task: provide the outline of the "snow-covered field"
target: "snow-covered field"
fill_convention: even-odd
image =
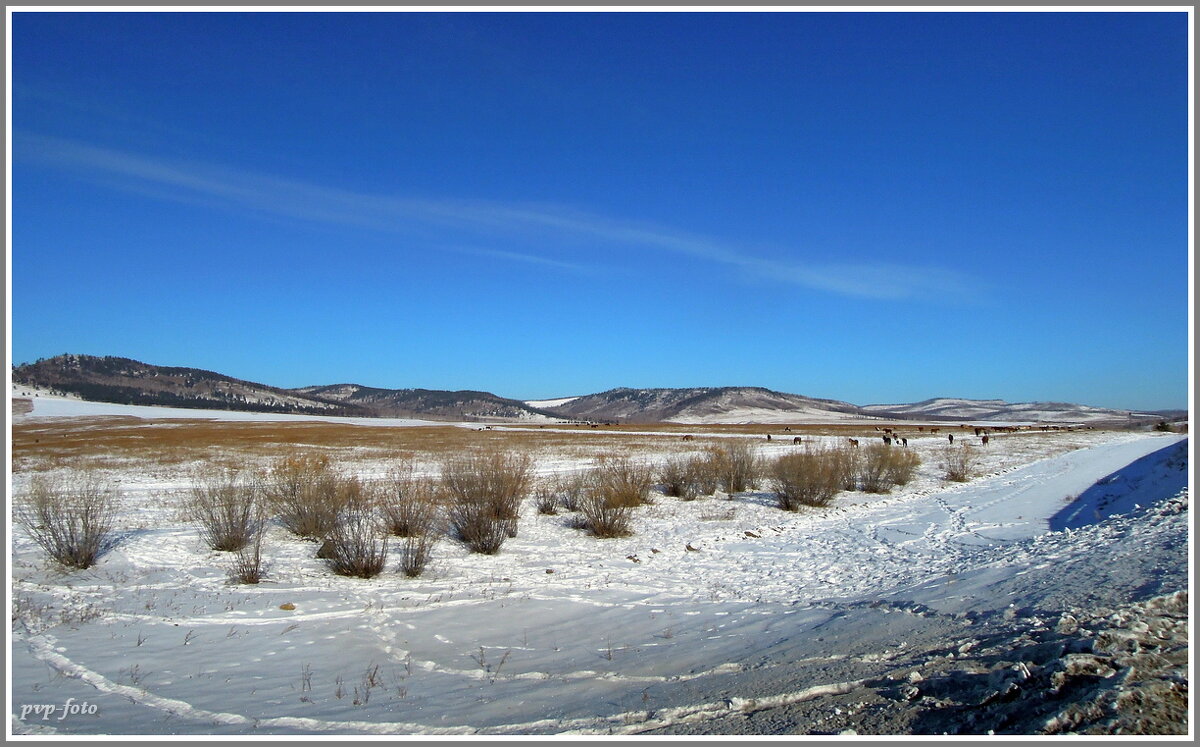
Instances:
[[[527,500],[517,533],[496,556],[473,555],[453,540],[441,541],[424,576],[409,580],[393,568],[371,581],[334,576],[314,554],[316,547],[272,526],[266,539],[269,579],[257,587],[229,584],[226,557],[203,547],[196,530],[177,519],[184,485],[130,465],[109,471],[124,492],[123,541],[90,570],[65,573],[48,565],[42,552],[20,529],[11,534],[10,728],[19,734],[535,734],[940,732],[949,728],[937,714],[973,707],[978,718],[954,721],[968,732],[1040,730],[1071,703],[1030,705],[1032,684],[1104,652],[1086,641],[1127,623],[1158,646],[1186,631],[1189,586],[1188,441],[1176,434],[1087,431],[996,434],[983,452],[981,476],[966,484],[943,483],[936,463],[942,437],[914,438],[911,445],[924,459],[915,481],[884,496],[843,492],[829,509],[790,514],[775,508],[769,492],[721,494],[689,503],[661,496],[637,514],[632,538],[599,540],[573,528],[568,515],[540,516]],[[1064,674],[1098,692],[1132,692],[1138,685],[1113,655],[1102,662],[1112,675]],[[584,469],[589,464],[567,455],[537,454],[542,472]],[[39,402],[26,418],[94,414]],[[777,442],[756,447],[775,454],[792,447]],[[19,493],[29,478],[18,472],[11,487]]]

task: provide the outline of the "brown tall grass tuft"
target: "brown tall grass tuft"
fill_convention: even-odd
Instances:
[[[115,489],[93,473],[83,473],[69,481],[60,481],[38,474],[32,478],[28,491],[14,503],[14,518],[53,560],[68,568],[87,569],[116,544],[114,531],[119,498]]]
[[[605,486],[596,474],[591,484],[579,497],[578,508],[584,520],[577,527],[585,529],[598,538],[614,538],[632,535],[632,522],[634,506],[620,491],[613,492],[610,486]]]
[[[423,534],[409,535],[402,540],[398,553],[400,558],[400,569],[407,577],[414,578],[421,575],[431,558],[433,549],[441,535],[431,531]]]
[[[694,500],[697,496],[695,484],[692,478],[691,459],[685,456],[677,456],[667,459],[660,467],[658,473],[658,479],[662,486],[664,494],[669,497],[677,497],[683,500]]]
[[[885,470],[885,479],[892,484],[898,486],[906,485],[912,480],[921,461],[919,456],[916,452],[906,448],[893,448]]]
[[[861,449],[862,453],[859,472],[860,490],[870,493],[883,493],[890,491],[891,484],[887,481],[886,476],[889,460],[893,448],[885,444],[875,443]]]
[[[591,479],[589,471],[578,471],[580,472],[562,473],[556,474],[551,482],[560,507],[569,512],[579,511],[579,502],[584,494]]]

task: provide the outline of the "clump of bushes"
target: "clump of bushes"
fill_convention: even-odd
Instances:
[[[590,478],[589,473],[585,471],[554,475],[552,483],[552,489],[557,498],[558,506],[569,512],[579,511],[579,502],[587,489]]]
[[[903,486],[911,482],[920,464],[920,458],[917,453],[906,448],[892,448],[893,452],[886,461],[886,467],[884,473],[885,480],[895,486]]]
[[[620,504],[635,507],[652,503],[651,492],[654,482],[654,469],[649,465],[640,463],[628,457],[606,458],[592,471],[593,483],[592,492],[598,490],[611,496],[614,501]]]
[[[398,550],[400,570],[408,577],[417,577],[423,572],[432,555],[432,550],[444,531],[443,503],[445,491],[440,483],[434,480],[416,476],[410,463],[405,462],[392,469],[379,488],[378,502],[385,531],[390,535],[401,538]]]
[[[235,552],[233,560],[226,573],[232,582],[245,584],[259,584],[266,575],[267,568],[262,555],[263,532],[261,527],[249,542]]]
[[[457,456],[442,465],[442,478],[448,504],[448,520],[456,536],[472,551],[484,554],[496,554],[507,538],[516,536],[520,503],[530,484],[533,472],[532,456],[522,453],[495,451]]]
[[[542,483],[536,489],[534,493],[534,500],[535,506],[539,514],[544,515],[556,515],[561,507],[559,495],[552,483]]]
[[[26,493],[14,503],[14,519],[53,560],[68,568],[85,569],[94,565],[100,556],[116,545],[115,522],[120,500],[115,488],[93,473],[86,473],[67,480],[58,480],[42,475],[34,476]]]

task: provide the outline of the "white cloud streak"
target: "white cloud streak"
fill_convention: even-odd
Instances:
[[[963,274],[944,268],[893,263],[825,263],[763,258],[721,242],[658,226],[614,219],[553,206],[477,201],[422,200],[361,193],[311,183],[194,162],[158,159],[69,140],[25,133],[14,135],[14,157],[59,168],[111,183],[115,180],[141,193],[172,201],[193,202],[202,197],[228,208],[244,209],[288,218],[395,233],[455,228],[481,233],[549,234],[565,241],[599,241],[678,255],[735,268],[752,277],[850,297],[881,300],[939,299],[957,302],[973,296],[972,282]],[[440,249],[579,272],[593,270],[586,265],[526,253],[451,244]]]

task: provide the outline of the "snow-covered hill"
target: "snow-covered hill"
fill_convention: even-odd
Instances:
[[[777,392],[759,387],[719,387],[715,388],[660,388],[644,389],[618,388],[596,394],[562,399],[558,405],[546,405],[546,409],[561,416],[597,421],[705,423],[774,422],[823,422],[844,420],[863,416],[858,408],[848,403]]]
[[[884,417],[935,418],[980,421],[1049,422],[1085,423],[1118,422],[1141,418],[1147,419],[1154,418],[1153,414],[1102,408],[1076,404],[1053,402],[1010,403],[1002,400],[975,400],[955,398],[935,398],[912,404],[880,404],[863,406],[864,411]]]

